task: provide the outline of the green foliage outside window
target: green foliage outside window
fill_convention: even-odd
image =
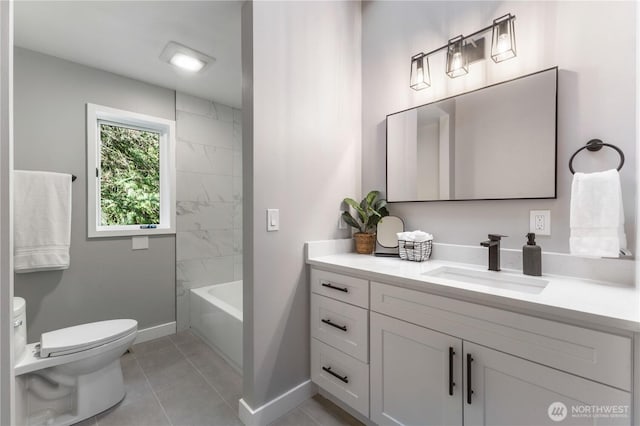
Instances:
[[[101,178],[100,183],[101,195],[101,226],[116,225],[160,224],[160,134],[155,132],[134,129],[100,123],[101,151]]]

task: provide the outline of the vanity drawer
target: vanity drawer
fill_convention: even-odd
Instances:
[[[311,332],[312,336],[364,362],[368,362],[368,310],[318,295],[313,294],[311,298]]]
[[[366,280],[325,271],[313,268],[311,271],[311,289],[313,293],[319,294],[365,308],[369,308],[369,282]]]
[[[630,392],[632,379],[631,360],[632,347],[630,338],[493,308],[376,282],[371,282],[371,310],[438,331],[529,360],[625,390]]]
[[[330,393],[340,400],[366,417],[369,417],[369,366],[312,337],[311,342],[311,380],[326,391]]]

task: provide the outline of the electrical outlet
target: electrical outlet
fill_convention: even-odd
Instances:
[[[338,229],[343,230],[348,228],[348,226],[345,221],[344,221],[342,217],[342,213],[340,213],[340,215],[338,219]]]
[[[535,233],[537,235],[551,235],[551,223],[550,210],[531,210],[530,213],[530,228],[529,232]]]

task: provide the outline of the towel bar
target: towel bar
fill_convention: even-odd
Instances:
[[[575,174],[572,163],[575,156],[580,152],[585,149],[589,151],[594,152],[598,151],[604,146],[609,147],[617,151],[620,156],[620,163],[616,170],[620,171],[623,166],[625,162],[625,157],[623,152],[621,149],[614,145],[606,143],[599,139],[593,139],[589,141],[588,140],[587,144],[577,150],[571,157],[569,161],[569,168],[572,174]]]

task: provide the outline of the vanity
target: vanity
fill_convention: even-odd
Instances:
[[[564,424],[633,425],[634,335],[640,331],[639,292],[633,286],[615,285],[556,275],[529,278],[516,271],[487,272],[482,266],[435,260],[420,263],[328,250],[315,250],[309,242],[307,262],[310,266],[311,318],[311,380],[327,395],[374,424],[413,425],[539,425]]]

